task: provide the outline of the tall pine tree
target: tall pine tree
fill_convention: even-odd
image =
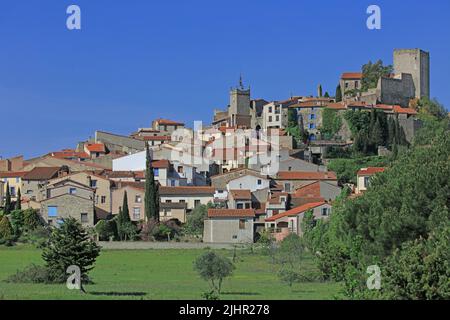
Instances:
[[[15,210],[21,210],[21,190],[19,187],[17,195],[17,200],[15,204]]]
[[[5,203],[4,210],[5,214],[9,214],[11,210],[11,195],[10,191],[9,182],[7,182],[6,188]]]
[[[145,214],[148,220],[151,220],[159,222],[159,194],[158,187],[155,182],[154,173],[152,165],[152,161],[151,157],[148,143],[146,143],[146,170],[145,179],[146,177],[145,184]]]
[[[335,98],[336,102],[341,102],[342,100],[342,93],[340,84],[339,84],[336,89],[336,91]]]

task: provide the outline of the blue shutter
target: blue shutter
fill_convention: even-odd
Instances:
[[[58,207],[54,206],[49,206],[48,209],[48,216],[51,217],[57,217],[58,215]]]

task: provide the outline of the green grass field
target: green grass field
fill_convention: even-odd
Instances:
[[[4,279],[32,263],[43,264],[40,256],[41,251],[30,246],[18,246],[13,248],[0,247],[0,299],[152,299],[201,299],[201,294],[209,289],[208,284],[197,275],[193,268],[193,262],[204,250],[147,250],[123,251],[117,250],[103,251],[97,261],[95,268],[90,274],[94,284],[86,286],[87,294],[67,289],[65,285],[19,284],[6,283]],[[269,257],[242,251],[239,251],[234,275],[224,281],[221,299],[228,300],[246,299],[281,300],[304,299],[333,299],[339,294],[340,284],[330,282],[320,283],[299,283],[290,288],[279,280],[276,275],[277,269],[270,262]],[[223,254],[231,257],[232,252],[225,250],[220,250]]]

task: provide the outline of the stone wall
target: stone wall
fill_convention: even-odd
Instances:
[[[108,150],[113,151],[121,151],[129,153],[133,153],[145,150],[145,142],[141,140],[137,140],[126,136],[118,135],[100,131],[95,131],[95,141],[99,143],[104,143],[108,149]]]
[[[41,203],[41,215],[47,222],[51,219],[54,225],[57,220],[72,217],[76,219],[81,222],[81,213],[87,213],[88,221],[82,224],[85,226],[94,226],[94,201],[86,199],[72,195],[67,194],[65,195],[43,201]],[[48,206],[57,206],[58,216],[56,217],[48,217]]]

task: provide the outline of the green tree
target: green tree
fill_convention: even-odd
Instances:
[[[37,210],[31,209],[26,209],[23,213],[24,225],[24,229],[27,231],[32,231],[41,226],[43,226],[43,222]]]
[[[66,281],[67,277],[66,271],[69,266],[74,265],[79,267],[83,281],[88,281],[88,274],[94,267],[95,262],[100,252],[100,248],[89,236],[86,231],[76,219],[71,217],[63,221],[63,222],[58,228],[54,228],[43,250],[42,257],[45,262],[50,278],[55,282],[61,283]]]
[[[15,210],[10,213],[10,215],[11,225],[15,236],[18,237],[22,234],[24,227],[24,214],[22,210]]]
[[[342,100],[342,93],[340,84],[339,83],[336,89],[335,98],[336,102],[341,102]]]
[[[220,296],[222,285],[223,279],[224,279],[232,275],[233,271],[235,268],[230,260],[212,251],[208,251],[203,254],[197,258],[194,262],[194,269],[197,271],[201,278],[208,282],[210,285],[212,290]]]
[[[448,113],[443,105],[439,103],[436,99],[431,100],[427,97],[422,97],[417,103],[417,108],[420,114],[430,115],[435,117],[440,120],[441,120],[447,117]]]
[[[159,216],[159,195],[158,186],[155,181],[154,174],[150,152],[148,143],[146,141],[146,165],[145,196],[145,214],[148,220],[153,220],[159,222],[160,217]]]
[[[5,199],[4,212],[7,216],[10,213],[11,209],[11,195],[10,191],[9,182],[7,182],[6,189]]]
[[[323,271],[336,280],[344,280],[347,295],[352,298],[377,298],[381,294],[368,290],[365,281],[367,279],[366,268],[371,265],[383,266],[383,282],[392,284],[383,287],[381,295],[398,299],[419,298],[446,298],[448,292],[442,280],[449,273],[448,264],[440,264],[447,257],[441,253],[449,249],[442,244],[448,241],[448,229],[450,225],[450,215],[448,203],[450,192],[448,185],[450,173],[450,137],[448,131],[434,139],[435,145],[418,146],[399,154],[398,160],[393,162],[391,167],[386,171],[373,177],[371,181],[371,188],[360,197],[343,201],[334,205],[333,212],[324,233],[319,265]]]
[[[3,239],[9,239],[12,237],[14,232],[9,220],[7,216],[5,215],[1,218],[0,223],[0,238]]]
[[[392,65],[384,66],[382,61],[378,60],[375,64],[370,61],[362,67],[363,78],[362,80],[361,91],[365,92],[369,89],[376,88],[378,83],[378,80],[382,77],[388,77],[393,71]]]
[[[322,92],[323,94],[323,90],[321,85],[319,85],[318,90],[319,97],[322,97],[323,96]]]
[[[21,189],[19,188],[18,187],[17,200],[15,204],[15,210],[21,210],[21,198],[22,200],[21,193]]]
[[[211,205],[207,206],[208,205],[200,205],[195,208],[187,217],[187,219],[186,224],[184,228],[186,233],[194,235],[203,235],[204,221],[207,217],[208,208],[212,206]]]
[[[326,98],[330,98],[330,96],[328,92],[325,92],[324,97]]]

